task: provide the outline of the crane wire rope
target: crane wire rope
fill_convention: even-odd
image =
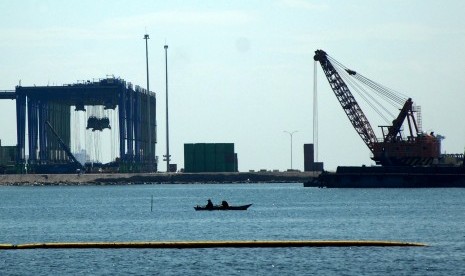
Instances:
[[[360,81],[364,83],[375,91],[382,91],[389,97],[394,101],[400,104],[404,104],[408,97],[400,92],[397,91],[389,88],[381,84],[375,82],[371,80],[360,74],[356,74],[355,77],[356,78]]]
[[[331,63],[336,64],[335,68],[336,67],[342,68],[344,71],[349,72],[347,71],[353,72],[352,76],[372,89],[376,93],[382,96],[383,98],[388,99],[402,106],[408,98],[407,96],[399,92],[382,85],[371,80],[361,74],[354,71],[345,66],[333,58],[329,56],[327,56]]]
[[[356,92],[374,111],[385,121],[389,123],[392,119],[391,120],[386,117],[380,110],[380,108],[384,110],[387,114],[388,113],[393,119],[394,115],[369,93],[362,87],[357,83],[353,81],[353,79],[349,77],[349,75],[343,71],[344,72],[339,72],[341,77],[345,82],[351,86],[352,90]],[[367,98],[368,96],[371,100],[371,101]],[[374,106],[376,104],[378,107]]]
[[[352,77],[351,79],[351,75],[346,72],[344,74],[352,85],[355,89],[359,89],[371,99],[378,107],[382,109],[391,116],[394,117],[394,114],[389,111],[381,102],[374,97],[372,92],[374,92],[379,95],[378,91],[372,89],[369,91],[365,88],[358,82],[356,82]],[[387,98],[381,95],[380,99],[383,100],[395,108],[399,108],[399,103],[395,103]],[[403,103],[404,101],[400,102]]]
[[[333,64],[335,69],[341,77],[351,88],[354,91],[385,121],[389,124],[396,116],[390,111],[378,100],[373,95],[375,92],[382,100],[397,109],[400,109],[408,97],[401,93],[371,80],[364,76],[348,68],[333,58],[328,55],[326,55],[329,61]],[[391,119],[387,118],[386,113]],[[362,87],[362,84],[367,87]]]
[[[386,98],[388,98],[395,102],[396,102],[402,106],[407,99],[409,97],[405,95],[400,92],[396,91],[376,82],[373,81],[369,79],[361,74],[349,69],[349,68],[345,66],[333,58],[327,55],[328,60],[332,63],[345,70],[346,72],[349,71],[353,72],[352,76],[369,87],[370,87],[377,93],[378,93]]]
[[[313,91],[314,89],[313,98],[313,133],[314,153],[314,161],[318,163],[318,107],[317,86],[317,61],[314,61],[314,84]],[[313,167],[312,170],[314,170]]]

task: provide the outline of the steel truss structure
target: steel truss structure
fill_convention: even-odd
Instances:
[[[118,109],[119,137],[119,156],[115,162],[119,167],[119,172],[157,171],[157,161],[155,147],[157,142],[156,113],[156,94],[138,86],[134,86],[120,78],[109,77],[93,81],[87,81],[61,86],[17,86],[15,90],[17,126],[17,157],[18,169],[28,167],[31,172],[43,165],[58,164],[69,164],[71,159],[63,145],[57,141],[45,124],[49,123],[56,133],[66,145],[70,146],[71,138],[71,127],[77,127],[70,125],[71,107],[76,111],[84,111],[85,106],[104,106],[104,109]],[[28,160],[26,160],[26,126],[28,134]]]

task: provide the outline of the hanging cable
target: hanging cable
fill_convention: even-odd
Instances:
[[[314,89],[313,98],[313,133],[314,153],[314,161],[318,163],[318,107],[317,86],[317,61],[314,61],[314,84],[313,91]],[[312,170],[314,170],[313,167]]]
[[[396,116],[388,110],[381,102],[374,98],[374,96],[368,91],[358,83],[353,80],[353,78],[350,78],[349,74],[344,71],[340,73],[341,76],[347,84],[351,86],[353,91],[354,91],[362,97],[365,101],[377,114],[387,122],[389,123],[393,119],[388,119],[385,114],[384,115],[380,109],[382,109],[386,113],[392,118]]]
[[[391,123],[396,116],[394,112],[390,111],[383,102],[398,110],[403,106],[408,97],[401,93],[375,82],[356,72],[348,68],[330,56],[327,56],[328,60],[331,62],[338,73],[344,81],[351,89],[351,91],[355,91],[364,102],[383,120],[388,123]],[[376,94],[379,97],[375,97]]]

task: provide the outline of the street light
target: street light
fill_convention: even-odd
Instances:
[[[164,45],[165,53],[165,73],[166,101],[166,155],[163,156],[165,157],[164,161],[166,161],[167,172],[169,173],[170,171],[170,159],[171,155],[169,153],[169,128],[168,109],[168,78],[167,53],[168,45]]]
[[[145,34],[143,39],[145,39],[146,49],[146,63],[147,83],[147,126],[149,135],[148,136],[148,159],[150,165],[152,161],[152,143],[151,139],[152,137],[152,133],[150,113],[150,99],[149,78],[149,73],[148,52],[148,43],[149,35]]]
[[[296,130],[292,132],[286,131],[282,131],[289,134],[290,135],[291,147],[290,151],[291,153],[291,171],[293,168],[293,134],[299,131]]]

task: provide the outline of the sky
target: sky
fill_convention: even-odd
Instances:
[[[157,94],[158,156],[166,155],[165,94],[165,54],[163,46],[168,45],[169,126],[171,162],[183,167],[183,143],[234,143],[240,171],[259,170],[285,170],[291,167],[291,140],[288,132],[297,131],[292,138],[292,168],[303,170],[303,144],[313,142],[314,50],[322,49],[343,64],[369,78],[409,96],[422,110],[423,129],[443,135],[442,152],[463,154],[465,145],[465,101],[463,72],[465,68],[465,2],[460,0],[433,1],[425,0],[399,1],[395,0],[315,1],[298,0],[240,1],[154,1],[50,0],[24,1],[0,1],[0,90],[14,90],[16,85],[61,85],[113,75],[136,85],[146,87],[145,47],[144,33],[151,35],[148,43],[150,76],[150,90]],[[318,65],[317,69],[318,105],[318,161],[325,162],[325,169],[332,170],[341,165],[371,165],[370,152],[349,122]],[[1,145],[16,145],[15,105],[13,100],[0,100]],[[375,132],[381,137],[376,122],[372,122]],[[159,170],[166,170],[165,162],[160,162]]]

